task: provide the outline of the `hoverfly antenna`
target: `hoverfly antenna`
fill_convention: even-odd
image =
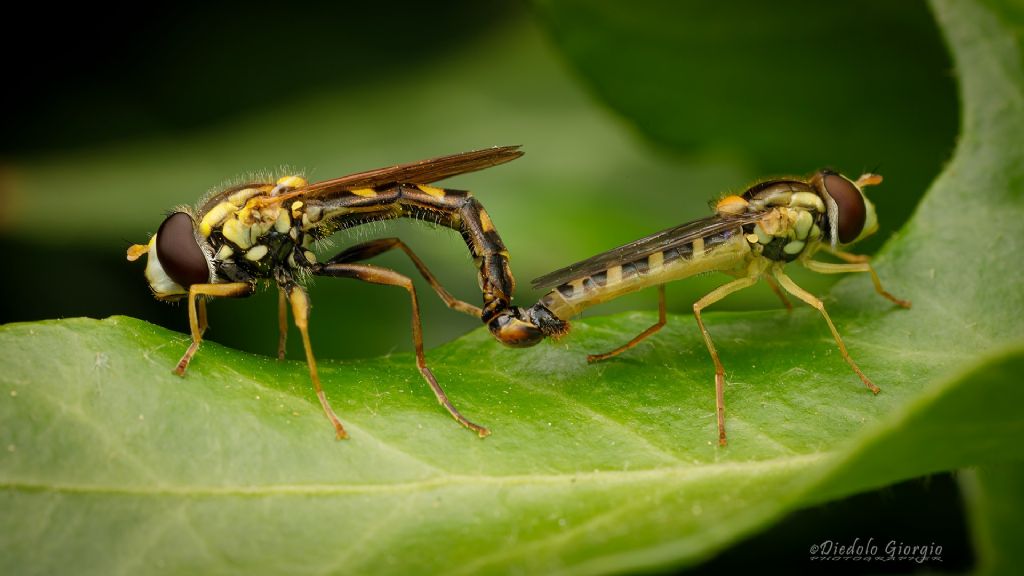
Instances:
[[[875,186],[881,184],[884,178],[880,175],[872,172],[868,172],[861,175],[855,182],[856,186],[859,188],[863,188],[867,186]]]
[[[149,244],[132,244],[127,250],[127,261],[135,261],[143,255],[149,251]]]

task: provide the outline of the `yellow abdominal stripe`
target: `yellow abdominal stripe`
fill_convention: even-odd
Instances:
[[[445,194],[444,190],[440,188],[426,185],[418,184],[417,187],[423,192],[434,197],[439,198],[444,198]]]
[[[611,286],[620,283],[622,280],[622,266],[618,265],[607,269],[606,276],[606,285]]]
[[[479,216],[481,224],[481,229],[485,232],[490,232],[495,230],[494,226],[488,214],[484,209],[479,209]]]
[[[664,252],[659,251],[651,254],[648,258],[648,271],[653,272],[659,271],[662,267],[664,262]]]

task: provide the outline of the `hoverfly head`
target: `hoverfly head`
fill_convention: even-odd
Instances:
[[[827,170],[818,171],[812,178],[810,182],[824,202],[826,209],[828,239],[834,247],[838,244],[852,244],[876,232],[879,227],[874,206],[862,191],[863,187],[880,183],[883,177],[872,174],[864,174],[855,182],[838,173]]]
[[[211,282],[213,275],[210,257],[202,248],[197,238],[195,223],[192,217],[186,212],[178,211],[167,217],[147,245],[133,245],[128,250],[127,256],[130,261],[136,260],[143,254],[149,253],[145,274],[150,287],[158,300],[176,300],[186,295],[190,285]]]

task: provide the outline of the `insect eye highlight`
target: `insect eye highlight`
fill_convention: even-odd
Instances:
[[[822,179],[824,190],[835,202],[837,207],[837,229],[839,242],[844,244],[852,242],[859,237],[864,228],[867,216],[867,210],[864,197],[858,188],[851,182],[842,176],[834,173],[825,173]]]
[[[158,229],[156,241],[156,255],[162,268],[170,278],[183,287],[187,288],[191,285],[208,282],[210,274],[206,258],[194,235],[194,222],[187,213],[177,212],[167,218]]]

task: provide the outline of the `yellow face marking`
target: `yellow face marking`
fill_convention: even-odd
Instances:
[[[252,261],[257,261],[263,258],[267,254],[269,250],[266,245],[258,245],[249,250],[245,255],[245,259]]]
[[[485,232],[490,232],[495,230],[494,226],[487,212],[483,209],[479,210],[479,215],[481,223],[481,229]]]
[[[656,252],[648,256],[648,269],[651,273],[661,269],[663,265],[664,259],[664,252]]]
[[[612,286],[621,282],[622,280],[622,266],[620,265],[607,269],[606,274],[606,286]]]
[[[698,259],[704,256],[705,248],[704,238],[696,238],[692,244],[692,259]]]
[[[301,210],[304,205],[302,201],[297,201],[291,204],[291,208],[292,218],[300,218]]]
[[[351,193],[362,197],[373,197],[377,196],[377,192],[370,188],[363,188],[361,189],[356,189],[350,190]]]
[[[745,237],[747,241],[751,244],[755,244],[759,242],[759,239],[757,234],[747,234]]]
[[[280,177],[276,182],[277,186],[295,188],[299,188],[307,185],[307,181],[300,176],[294,175]]]
[[[128,248],[127,253],[127,257],[128,261],[135,261],[144,254],[148,252],[150,247],[148,243],[145,245],[133,245]]]
[[[423,192],[434,197],[439,198],[444,198],[445,194],[444,190],[440,188],[426,185],[418,184],[417,187]]]

